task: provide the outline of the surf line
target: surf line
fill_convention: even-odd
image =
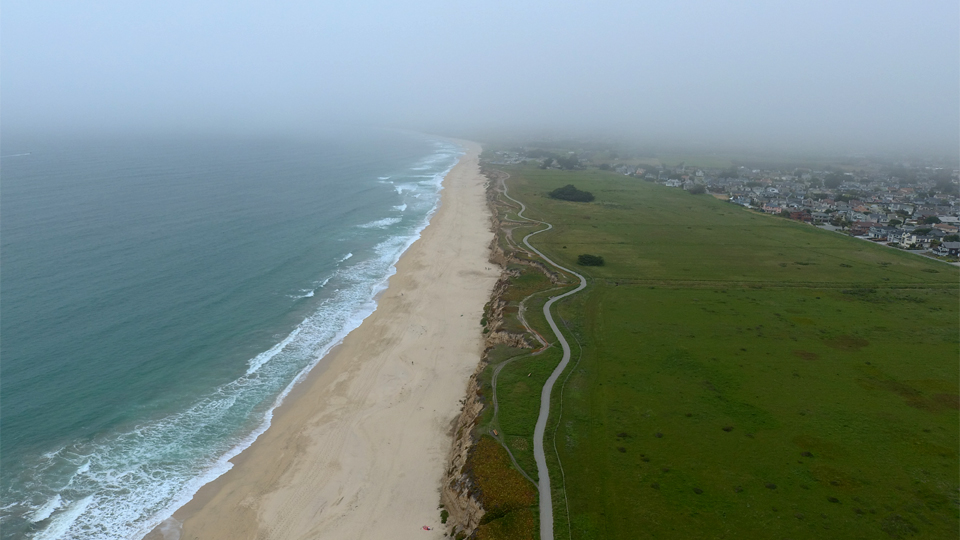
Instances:
[[[509,196],[504,178],[500,183],[503,195],[510,200],[520,205],[521,209],[517,214],[520,218],[531,222],[545,224],[546,228],[530,233],[523,238],[523,243],[549,264],[579,278],[581,284],[575,289],[550,298],[543,306],[543,313],[549,325],[561,344],[562,352],[562,359],[543,386],[539,413],[534,432],[534,455],[537,468],[540,518],[540,540],[554,540],[552,498],[549,473],[545,460],[544,447],[544,439],[546,424],[549,416],[550,398],[554,384],[570,362],[571,352],[570,346],[560,331],[551,314],[550,308],[557,301],[580,292],[587,286],[586,279],[580,274],[562,266],[553,261],[529,243],[529,239],[533,236],[553,229],[550,223],[529,218],[523,215],[526,209],[523,203]]]

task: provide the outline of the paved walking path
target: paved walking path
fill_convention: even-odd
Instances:
[[[579,277],[580,285],[575,289],[550,298],[543,307],[543,312],[549,325],[561,344],[562,352],[562,359],[544,385],[541,395],[541,404],[534,434],[534,455],[537,467],[540,516],[540,540],[554,540],[553,529],[553,511],[550,478],[546,463],[543,444],[546,425],[549,416],[550,400],[553,386],[568,364],[571,356],[570,346],[560,331],[551,314],[550,309],[554,302],[582,291],[588,284],[583,276],[554,262],[530,244],[529,239],[533,236],[552,229],[552,224],[522,216],[526,209],[524,204],[508,195],[505,182],[501,182],[502,192],[505,197],[520,205],[521,209],[517,214],[520,218],[531,222],[546,224],[546,228],[526,235],[522,242],[551,266]]]

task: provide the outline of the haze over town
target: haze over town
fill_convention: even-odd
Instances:
[[[346,124],[385,126],[480,138],[491,135],[614,136],[649,142],[839,151],[913,151],[956,155],[960,109],[960,53],[958,48],[960,9],[955,1],[905,2],[680,2],[655,6],[623,1],[448,3],[434,0],[406,3],[367,0],[349,3],[167,2],[148,6],[117,1],[60,3],[16,0],[5,2],[2,28],[4,132],[288,133]]]

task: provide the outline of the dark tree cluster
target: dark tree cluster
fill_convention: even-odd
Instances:
[[[587,254],[580,254],[577,260],[579,265],[586,266],[604,266],[604,260],[602,256]]]
[[[563,169],[569,170],[578,168],[580,164],[578,156],[575,154],[568,154],[570,155],[556,157],[556,161],[557,165]]]
[[[576,202],[591,202],[595,198],[592,193],[585,191],[578,190],[574,185],[570,184],[563,187],[558,188],[550,192],[549,195],[551,198]]]

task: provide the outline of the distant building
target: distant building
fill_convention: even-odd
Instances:
[[[943,242],[936,248],[932,251],[937,255],[942,256],[960,256],[960,242]]]

